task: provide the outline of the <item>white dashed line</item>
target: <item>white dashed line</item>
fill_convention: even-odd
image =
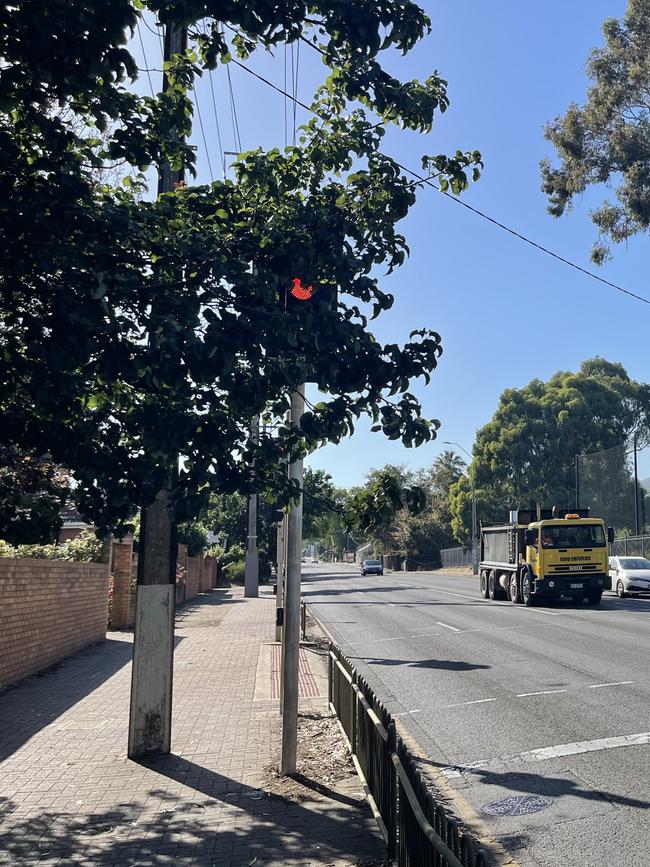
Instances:
[[[568,691],[565,689],[559,689],[557,690],[553,690],[534,692],[519,694],[516,695],[517,698],[534,696],[541,695],[546,695],[560,693],[565,693]]]
[[[441,622],[438,621],[437,624],[450,630],[457,633],[463,631],[461,630],[448,624]]]
[[[588,688],[593,689],[608,687],[618,686],[623,685],[631,685],[635,682],[631,681],[624,681],[622,682],[618,682],[604,683],[592,685],[589,685]]]
[[[443,706],[443,709],[447,708],[451,708],[463,706],[494,702],[498,700],[495,698],[487,698],[483,699],[463,702]]]

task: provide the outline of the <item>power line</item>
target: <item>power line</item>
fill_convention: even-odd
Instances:
[[[441,189],[431,180],[422,176],[413,170],[394,160],[395,164],[401,169],[417,179],[418,184],[424,184],[431,187],[466,209],[540,251],[593,279],[630,297],[650,305],[650,299],[640,295],[612,282],[566,258],[533,240],[457,197]],[[233,58],[232,62],[279,93],[292,100],[296,104],[313,114],[319,116],[312,107],[307,105],[263,76]]]
[[[214,175],[213,173],[209,150],[205,133],[200,107],[197,90],[195,85],[193,89],[197,112],[202,136],[205,148],[211,180],[214,182]]]
[[[236,105],[230,70],[229,64],[226,67],[230,100],[232,124],[233,126],[233,133],[235,144],[240,154],[242,151],[241,138],[239,128]]]
[[[137,23],[137,30],[143,54],[143,58],[145,63],[145,68],[151,92],[152,98],[156,99],[155,98],[155,94],[151,77],[143,39],[142,36],[139,20],[135,23]]]

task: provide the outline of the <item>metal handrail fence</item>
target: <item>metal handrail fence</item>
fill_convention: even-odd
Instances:
[[[404,743],[397,734],[394,720],[364,679],[359,676],[350,662],[332,642],[328,656],[329,701],[342,725],[352,752],[364,777],[373,812],[381,819],[380,826],[388,847],[389,859],[399,867],[488,867],[489,861],[484,851],[478,848],[467,831],[437,803],[428,789]]]

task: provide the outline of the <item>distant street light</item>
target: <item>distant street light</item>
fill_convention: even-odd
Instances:
[[[472,562],[473,574],[478,574],[479,547],[478,542],[477,512],[476,503],[476,495],[473,475],[472,474],[471,484],[472,506]],[[456,446],[470,458],[470,462],[473,459],[472,455],[462,446],[459,443],[450,441],[443,441],[444,444]]]

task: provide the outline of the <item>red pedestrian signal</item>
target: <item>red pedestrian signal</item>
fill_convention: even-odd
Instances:
[[[300,278],[293,278],[291,287],[289,291],[294,298],[300,301],[305,301],[311,299],[314,293],[314,285],[304,285]]]

